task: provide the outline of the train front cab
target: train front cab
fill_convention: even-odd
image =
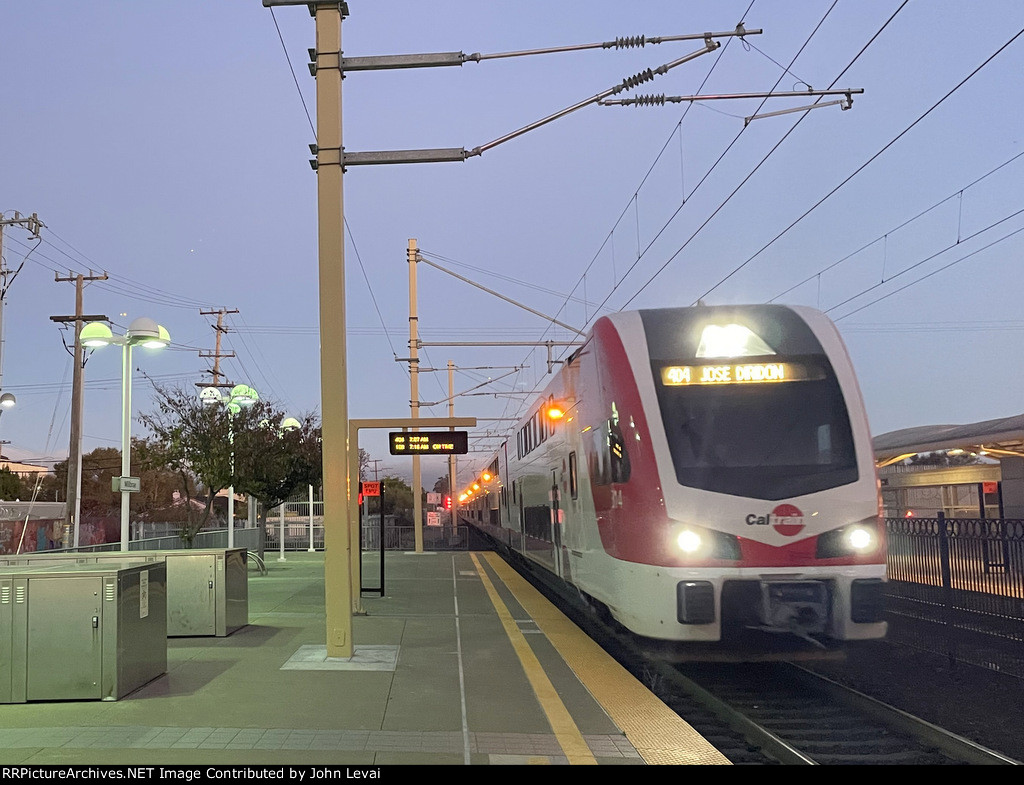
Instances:
[[[619,316],[595,327],[596,378],[590,384],[607,392],[602,405],[624,432],[611,442],[625,448],[626,473],[619,477],[589,477],[594,489],[609,488],[595,497],[599,520],[627,509],[640,514],[620,517],[619,530],[632,529],[632,540],[602,536],[610,557],[601,570],[607,577],[595,588],[617,620],[641,636],[682,641],[714,641],[753,631],[843,641],[884,637],[881,611],[885,576],[884,532],[879,523],[877,487],[867,422],[853,370],[834,325],[809,310],[768,307],[726,313],[727,309],[692,309],[682,318],[699,329],[684,330],[677,312],[661,311]],[[785,384],[683,384],[679,377],[704,373],[706,366],[727,373],[730,360],[702,360],[699,338],[705,316],[724,321],[721,314],[773,339],[741,361],[746,372],[798,371],[802,380]],[[677,558],[662,551],[660,530],[675,527],[682,536],[688,527],[713,541],[711,558]],[[752,516],[767,524],[772,513],[786,515],[804,516],[799,525],[749,526]],[[845,551],[851,532],[876,537],[872,551]],[[803,477],[793,469],[803,464],[808,468]],[[643,539],[646,550],[632,547]]]

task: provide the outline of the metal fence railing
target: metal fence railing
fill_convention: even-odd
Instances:
[[[159,550],[176,550],[188,547],[179,534],[168,534],[160,536],[153,536],[140,539],[131,539],[128,543],[128,551]],[[194,538],[191,547],[201,549],[228,548],[228,532],[226,528],[200,531]],[[259,553],[261,545],[258,528],[235,528],[232,537],[232,547],[244,548],[253,553]],[[85,553],[119,551],[121,542],[109,542],[100,544],[86,545],[75,548],[48,549],[47,553],[58,553],[71,551]]]
[[[940,512],[936,518],[887,518],[888,556],[887,610],[898,623],[894,626],[910,645],[947,654],[951,660],[962,661],[1024,676],[1024,535],[1024,521],[1013,519],[969,519],[947,518]]]

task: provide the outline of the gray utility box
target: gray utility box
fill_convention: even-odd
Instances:
[[[31,701],[117,700],[167,672],[166,593],[166,566],[163,562],[119,561],[108,560],[101,564],[42,566],[0,567],[0,703],[23,703]]]
[[[246,548],[214,549],[153,550],[67,553],[34,552],[13,556],[0,556],[0,570],[5,565],[23,565],[102,564],[107,561],[127,559],[166,563],[167,583],[167,637],[227,636],[248,624],[248,557]]]

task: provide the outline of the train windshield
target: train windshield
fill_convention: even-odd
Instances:
[[[823,356],[794,364],[803,374],[797,380],[754,383],[658,384],[659,402],[677,478],[683,486],[740,496],[770,500],[798,496],[854,482],[858,477],[853,439],[845,401],[833,371]],[[765,364],[745,373],[766,375],[775,372]],[[656,378],[666,373],[663,362],[653,368]],[[709,373],[704,365],[691,370],[700,373]],[[726,374],[725,366],[719,366],[715,373]]]

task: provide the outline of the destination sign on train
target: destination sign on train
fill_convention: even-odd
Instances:
[[[668,366],[661,368],[661,382],[667,386],[706,385],[759,383],[773,383],[819,379],[825,377],[820,368],[796,363],[770,362],[766,363],[746,363],[691,366]]]
[[[460,431],[420,432],[393,432],[389,433],[390,454],[395,455],[429,454],[433,455],[456,454],[468,454],[468,431]]]

